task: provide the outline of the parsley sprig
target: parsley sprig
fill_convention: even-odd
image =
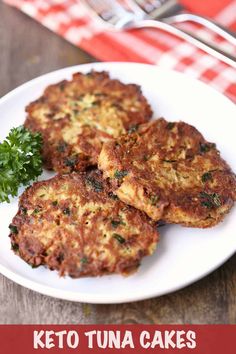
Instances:
[[[42,172],[42,160],[40,152],[42,144],[42,139],[40,133],[32,133],[23,126],[11,129],[11,130],[8,136],[0,145],[0,202],[9,202],[9,196],[17,196],[19,185],[27,185],[31,180],[35,180]]]

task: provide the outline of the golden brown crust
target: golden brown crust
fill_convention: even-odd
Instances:
[[[163,220],[169,223],[179,223],[186,226],[206,228],[217,224],[232,207],[236,198],[236,181],[235,176],[228,165],[220,156],[215,145],[206,141],[196,128],[183,122],[171,123],[163,119],[159,119],[140,126],[135,133],[125,135],[115,140],[105,143],[99,157],[99,168],[104,171],[105,176],[110,178],[116,190],[115,192],[121,200],[145,212],[154,220]]]
[[[63,81],[57,84],[49,86],[45,91],[42,97],[28,105],[26,111],[28,115],[24,125],[32,131],[42,132],[43,140],[43,158],[46,168],[54,170],[58,172],[70,172],[76,170],[86,169],[87,166],[96,165],[98,156],[100,152],[103,142],[107,141],[113,137],[117,137],[137,125],[148,121],[152,114],[151,108],[143,95],[139,86],[132,84],[124,84],[117,80],[111,80],[107,72],[97,72],[93,71],[87,74],[78,73],[73,75],[72,81]]]
[[[19,209],[10,226],[11,232],[10,236],[13,250],[24,260],[34,267],[44,265],[53,270],[58,270],[61,275],[68,275],[75,278],[85,276],[98,276],[113,273],[119,273],[126,275],[136,270],[144,256],[152,254],[158,241],[158,233],[154,224],[145,214],[119,201],[111,191],[107,182],[102,179],[102,174],[98,171],[92,171],[88,173],[74,173],[66,175],[58,175],[50,180],[35,183],[24,192],[20,199]]]

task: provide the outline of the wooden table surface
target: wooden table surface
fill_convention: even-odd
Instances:
[[[31,324],[50,324],[73,324],[112,323],[179,324],[190,323],[197,324],[236,323],[236,254],[230,260],[215,272],[194,284],[184,289],[166,296],[130,304],[112,305],[90,305],[59,300],[44,296],[20,286],[0,275],[0,324],[14,324],[18,323]],[[95,59],[65,41],[15,9],[0,3],[0,97],[21,84],[33,78],[56,69],[77,64],[95,61]]]

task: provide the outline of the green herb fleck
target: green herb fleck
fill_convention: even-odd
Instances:
[[[40,265],[30,264],[30,265],[32,269],[34,269],[39,267],[41,265],[39,264]]]
[[[38,197],[42,198],[46,195],[44,194],[42,194]]]
[[[20,208],[20,209],[25,216],[27,213],[27,208],[23,207]]]
[[[220,207],[222,205],[220,197],[217,193],[210,194],[205,192],[201,192],[200,194],[201,200],[201,204],[209,209]]]
[[[62,81],[59,85],[60,90],[63,92],[66,86],[66,81],[64,81],[66,80]]]
[[[178,161],[176,160],[169,160],[165,159],[161,161],[168,163],[174,163]]]
[[[157,205],[157,204],[159,200],[159,196],[157,195],[153,195],[150,197],[151,205],[155,206],[153,205]]]
[[[64,258],[64,254],[63,253],[59,253],[59,254],[56,259],[59,264],[61,264],[63,262]]]
[[[111,236],[114,238],[121,244],[125,243],[126,239],[125,241],[125,237],[124,239],[120,234],[115,233]]]
[[[17,252],[19,249],[19,245],[15,243],[13,244],[12,242],[11,247],[14,252]]]
[[[199,148],[201,153],[203,153],[203,154],[210,151],[211,149],[216,147],[216,145],[211,143],[200,143],[200,148]]]
[[[120,225],[127,225],[120,219],[118,220],[111,220],[111,224],[113,228],[116,228]]]
[[[102,192],[103,190],[103,184],[94,178],[92,177],[87,177],[86,182],[87,180],[87,184],[93,188],[95,192]]]
[[[82,264],[87,264],[88,262],[88,258],[84,256],[84,257],[81,258],[80,261]]]
[[[174,128],[175,124],[174,122],[169,122],[166,127],[168,130],[172,130]]]
[[[16,226],[12,224],[11,225],[10,223],[9,228],[11,232],[11,233],[16,234],[18,234],[18,230]]]
[[[213,177],[212,179],[212,175],[211,172],[207,172],[203,174],[201,178],[203,183],[207,182],[208,181],[212,181]]]
[[[113,199],[114,200],[119,200],[119,199],[113,192],[109,192],[108,194],[109,198]]]
[[[128,133],[132,133],[136,132],[138,128],[138,124],[134,124],[136,125],[131,126],[128,131]]]
[[[69,208],[68,207],[63,209],[63,214],[68,215],[72,214],[71,213]]]
[[[33,214],[37,214],[41,211],[40,210],[39,208],[35,208],[33,212]]]
[[[69,157],[64,160],[64,162],[65,166],[72,167],[74,167],[76,165],[77,161],[77,156],[71,156],[73,157]]]
[[[59,143],[59,145],[57,147],[57,151],[60,152],[65,152],[67,147],[67,143],[63,142]]]
[[[126,176],[128,175],[128,171],[124,170],[122,170],[118,171],[120,170],[116,170],[114,174],[114,177],[117,179],[121,179]]]
[[[52,202],[53,207],[54,206],[57,206],[58,205],[58,201],[56,200]]]

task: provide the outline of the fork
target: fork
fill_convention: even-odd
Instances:
[[[178,13],[183,10],[182,5],[178,4],[177,0],[125,0],[133,11],[140,15],[144,18],[159,19],[170,24],[181,23],[189,21],[197,23],[202,25],[213,31],[234,45],[236,45],[236,38],[234,34],[230,31],[206,17],[200,16],[195,14],[184,12]]]
[[[236,68],[236,58],[227,53],[228,54],[221,52],[212,46],[207,45],[206,43],[192,36],[188,33],[168,23],[157,20],[148,19],[144,19],[139,15],[135,12],[128,9],[121,5],[121,3],[116,0],[82,0],[90,9],[93,13],[107,28],[115,30],[123,30],[147,28],[155,28],[163,30],[172,34],[182,39],[187,41],[202,50],[233,67]]]

